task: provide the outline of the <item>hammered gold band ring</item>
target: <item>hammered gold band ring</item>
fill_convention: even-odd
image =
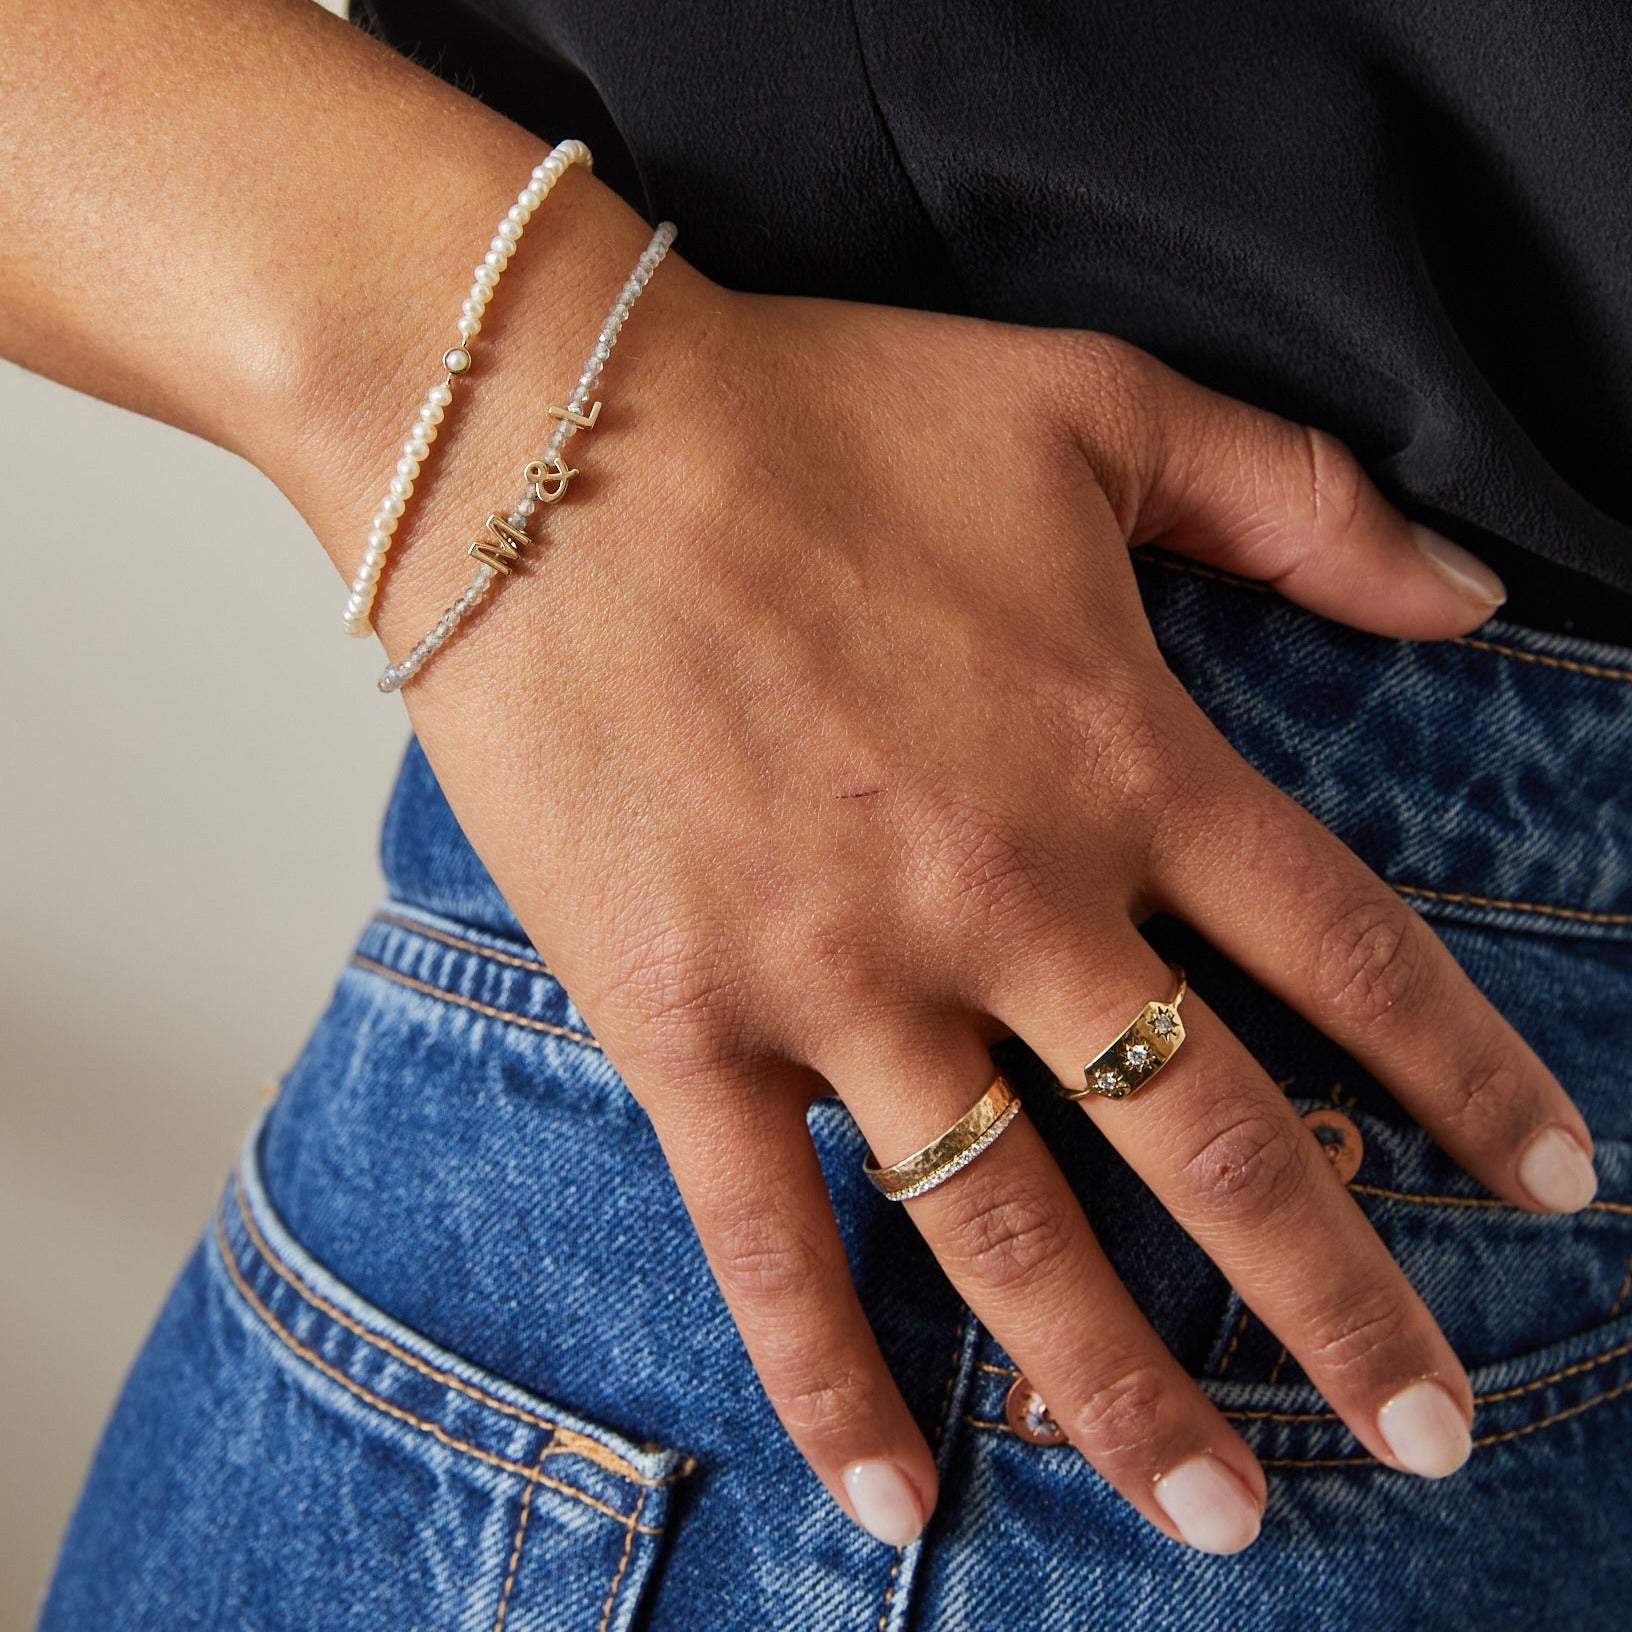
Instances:
[[[869,1151],[862,1168],[877,1189],[890,1200],[905,1201],[935,1188],[974,1160],[1004,1132],[1021,1109],[1021,1101],[1000,1071],[973,1106],[941,1135],[917,1151],[888,1167],[879,1167]]]
[[[1166,1001],[1150,1001],[1116,1040],[1084,1067],[1084,1086],[1076,1089],[1057,1083],[1057,1091],[1065,1098],[1075,1100],[1095,1095],[1113,1099],[1124,1099],[1142,1087],[1169,1062],[1184,1040],[1185,1030],[1178,1011],[1187,989],[1185,973],[1177,964],[1169,966],[1175,981],[1173,993]]]

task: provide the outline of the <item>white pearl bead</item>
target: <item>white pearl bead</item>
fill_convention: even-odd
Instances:
[[[484,314],[484,303],[474,298],[467,298],[462,304],[461,311],[463,315],[479,318]]]
[[[497,236],[511,243],[517,242],[522,234],[522,225],[507,215],[498,227]]]
[[[484,260],[485,267],[495,274],[493,281],[497,281],[497,274],[502,272],[508,261],[507,256],[495,250],[490,249]]]
[[[474,283],[471,287],[468,298],[477,302],[484,306],[492,300],[493,290],[491,286],[478,283]]]
[[[474,281],[486,287],[491,288],[495,285],[498,279],[498,269],[485,262],[474,270]]]
[[[395,495],[390,495],[382,502],[381,510],[395,519],[403,514],[405,507],[403,500]]]
[[[472,339],[480,332],[481,324],[478,319],[463,316],[458,322],[458,331],[465,339]]]
[[[518,200],[517,204],[513,205],[507,213],[507,221],[514,224],[519,232],[529,221],[532,211]]]
[[[452,399],[452,392],[450,386],[444,382],[439,382],[431,388],[427,395],[427,404],[433,404],[440,409],[445,409]],[[442,418],[439,413],[437,419]]]
[[[413,481],[401,475],[393,476],[389,489],[390,493],[400,501],[404,501],[413,494]]]
[[[403,451],[405,455],[422,463],[428,457],[430,446],[430,439],[420,436],[415,436],[409,438],[403,445]]]
[[[546,193],[535,184],[527,188],[519,195],[518,202],[529,211],[536,211],[542,203]]]
[[[381,572],[381,564],[377,559],[369,558],[364,561],[359,571],[358,578],[359,582],[366,583],[371,585],[377,583]]]
[[[410,485],[420,472],[420,461],[407,453],[398,459],[395,469],[399,476],[406,479]]]
[[[391,533],[380,527],[370,528],[367,538],[367,546],[370,551],[382,555],[389,550],[392,540]]]
[[[442,420],[444,416],[443,406],[428,401],[419,411],[418,419],[422,428],[420,435],[434,436],[436,427]]]

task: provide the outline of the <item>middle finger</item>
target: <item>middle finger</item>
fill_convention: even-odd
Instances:
[[[1284,1094],[1198,996],[1191,992],[1183,1003],[1184,1044],[1160,1072],[1126,1100],[1087,1095],[1081,1107],[1289,1350],[1362,1443],[1387,1464],[1432,1478],[1453,1472],[1469,1455],[1473,1394],[1464,1370],[1435,1321]],[[1067,946],[986,1005],[1036,1051],[1062,1083],[1081,1087],[1084,1067],[1120,1034],[1148,1001],[1171,995],[1170,971],[1131,926],[1117,942]]]

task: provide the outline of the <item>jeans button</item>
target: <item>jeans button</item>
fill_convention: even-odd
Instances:
[[[1353,1179],[1360,1166],[1363,1153],[1363,1142],[1356,1124],[1340,1111],[1328,1108],[1318,1108],[1305,1113],[1303,1119],[1310,1128],[1340,1179],[1346,1183]]]
[[[1005,1400],[1004,1414],[1007,1424],[1018,1437],[1030,1443],[1047,1446],[1062,1444],[1065,1439],[1064,1432],[1049,1414],[1046,1406],[1024,1375],[1018,1375],[1009,1390]]]

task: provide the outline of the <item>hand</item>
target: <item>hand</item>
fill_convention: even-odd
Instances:
[[[670,255],[609,362],[601,425],[570,444],[582,474],[514,579],[403,695],[463,829],[653,1122],[722,1289],[780,1419],[838,1502],[887,1542],[910,1540],[934,1504],[935,1466],[858,1305],[804,1118],[815,1096],[838,1093],[882,1163],[914,1150],[959,1117],[992,1078],[991,1041],[1016,1033],[1066,1082],[1169,978],[1135,924],[1157,908],[1182,917],[1370,1069],[1472,1175],[1518,1205],[1580,1206],[1590,1194],[1590,1135],[1563,1090],[1396,893],[1233,752],[1164,667],[1141,609],[1127,547],[1148,538],[1261,580],[1316,611],[1401,637],[1447,636],[1482,622],[1501,592],[1474,562],[1407,525],[1335,440],[1204,391],[1111,338],[838,302],[728,294]],[[1390,1466],[1439,1476],[1465,1456],[1471,1389],[1437,1325],[1275,1084],[1193,992],[1185,1048],[1138,1098],[1082,1106],[1300,1363],[1366,1448]],[[1255,1457],[1164,1346],[1112,1271],[1051,1155],[1024,1116],[969,1168],[906,1206],[956,1288],[1037,1387],[1075,1446],[1153,1525],[1196,1546],[1230,1552],[1255,1536],[1266,1487]],[[466,419],[439,453],[440,514],[476,519],[509,496],[548,390],[517,364],[533,427],[498,438]],[[412,532],[383,587],[376,619],[398,658],[463,582],[464,556]],[[1524,1161],[1552,1128],[1576,1154],[1577,1185],[1541,1189],[1548,1163]],[[367,514],[381,439],[368,435],[349,515]],[[1383,1407],[1422,1377],[1444,1386],[1441,1418],[1419,1404]]]

